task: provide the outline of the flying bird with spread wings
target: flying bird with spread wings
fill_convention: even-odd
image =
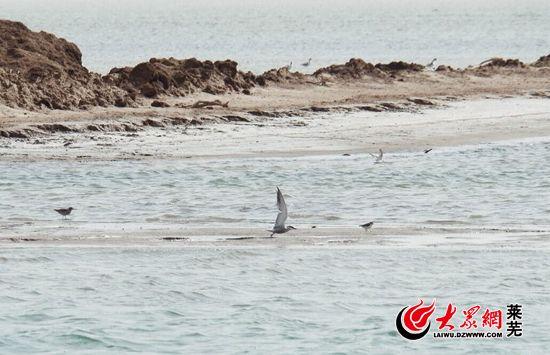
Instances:
[[[288,216],[287,206],[282,193],[280,189],[277,186],[277,206],[279,211],[273,228],[273,229],[268,231],[272,233],[271,236],[272,238],[274,234],[282,234],[295,229],[297,229],[292,226],[285,226],[285,223]]]
[[[379,149],[379,153],[378,156],[375,155],[371,153],[369,153],[371,156],[376,158],[375,163],[380,163],[382,161],[384,153],[382,149]]]

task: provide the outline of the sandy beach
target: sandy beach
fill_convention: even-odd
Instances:
[[[112,68],[107,75],[92,72],[82,65],[82,54],[76,44],[49,33],[32,31],[20,22],[0,20],[0,35],[3,40],[0,49],[0,137],[39,142],[41,137],[77,133],[101,136],[116,132],[123,141],[125,135],[143,132],[150,136],[157,135],[151,127],[174,131],[183,126],[185,130],[199,126],[217,126],[229,123],[256,125],[277,124],[280,118],[286,118],[289,124],[297,126],[308,124],[300,120],[318,113],[377,112],[417,112],[426,108],[443,106],[448,102],[459,100],[477,100],[488,97],[495,98],[523,97],[550,98],[550,56],[546,55],[531,63],[524,63],[517,59],[492,58],[463,68],[454,68],[445,64],[425,65],[401,60],[374,64],[359,58],[351,58],[347,62],[319,68],[312,73],[303,73],[289,65],[259,73],[239,71],[238,63],[229,59],[213,61],[196,59],[154,58],[133,66]],[[448,134],[442,127],[441,136]]]
[[[537,97],[503,98],[489,98],[470,100],[437,101],[438,106],[420,106],[411,104],[402,109],[378,112],[365,111],[353,106],[341,106],[329,112],[304,112],[297,116],[269,117],[251,117],[248,121],[230,122],[213,122],[205,124],[188,126],[167,124],[160,127],[147,126],[135,132],[110,131],[99,134],[91,132],[58,132],[25,139],[0,138],[0,159],[5,161],[68,160],[83,161],[141,159],[184,159],[263,156],[300,156],[309,155],[375,153],[381,146],[387,151],[420,151],[424,149],[534,137],[542,137],[550,135],[550,99]],[[94,119],[96,125],[120,124],[132,120],[124,118]],[[78,123],[82,116],[73,120],[61,121],[85,125],[90,122]],[[52,112],[49,116],[58,122],[59,116]],[[150,119],[163,120],[152,114]],[[68,116],[76,113],[61,113]]]
[[[550,126],[546,118],[550,108],[550,56],[543,56],[533,63],[524,63],[516,59],[495,58],[463,68],[455,68],[442,64],[432,67],[401,61],[373,64],[354,57],[345,63],[327,66],[306,74],[289,66],[269,70],[261,74],[240,71],[235,61],[202,61],[195,59],[154,58],[133,67],[114,68],[106,75],[91,72],[82,65],[82,54],[76,45],[52,34],[30,31],[22,22],[0,21],[0,35],[6,39],[0,52],[0,86],[0,161],[70,160],[87,161],[141,159],[176,159],[259,156],[289,156],[368,153],[382,147],[387,151],[399,151],[488,142],[548,135]]]
[[[29,232],[22,237],[20,232],[11,238],[8,232],[0,241],[4,247],[98,247],[202,248],[221,248],[219,250],[237,248],[330,248],[375,249],[414,249],[473,250],[486,249],[513,250],[519,248],[523,250],[550,250],[550,230],[525,227],[516,228],[487,227],[483,228],[390,226],[379,227],[368,233],[359,228],[347,226],[313,228],[306,226],[287,234],[272,239],[264,229],[239,227],[209,228],[173,228],[160,226],[156,228],[149,226],[146,231],[126,225],[125,232],[116,232],[101,235],[92,230],[79,230],[78,223],[72,223],[60,228],[52,225],[47,235]]]

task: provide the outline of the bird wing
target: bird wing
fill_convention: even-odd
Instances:
[[[377,158],[377,161],[381,161],[383,158],[383,152],[380,148],[379,153],[379,154]]]
[[[276,219],[274,229],[283,228],[283,230],[285,226],[285,222],[287,218],[287,207],[282,193],[278,187],[277,188],[277,204],[279,212]]]

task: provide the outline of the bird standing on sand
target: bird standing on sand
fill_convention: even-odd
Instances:
[[[282,234],[295,229],[293,226],[289,226],[285,227],[285,222],[288,216],[286,204],[282,193],[277,186],[277,204],[279,212],[276,219],[273,229],[268,231],[272,233],[270,237],[273,237],[274,234]]]
[[[301,64],[302,66],[307,67],[311,64],[312,58],[308,58],[310,59],[306,62]]]
[[[366,223],[359,226],[362,227],[365,231],[369,231],[372,227],[374,223],[374,221],[373,221]]]
[[[431,62],[426,65],[426,68],[431,69],[429,70],[434,70],[435,68],[435,63],[437,60],[437,58],[434,58]]]
[[[56,212],[63,216],[63,220],[64,219],[69,215],[70,215],[74,208],[70,207],[69,208],[55,209]]]
[[[375,154],[370,153],[368,153],[372,156],[376,158],[375,163],[380,163],[382,161],[383,157],[384,154],[382,149],[379,149],[379,153],[378,156],[373,155]]]

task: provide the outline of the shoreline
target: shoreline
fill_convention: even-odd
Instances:
[[[550,123],[543,117],[550,112],[550,55],[540,57],[535,63],[524,63],[516,59],[493,58],[462,70],[443,65],[435,66],[399,61],[374,64],[357,58],[318,69],[313,74],[304,74],[288,66],[269,70],[261,74],[240,71],[235,60],[201,61],[196,59],[154,58],[131,67],[113,68],[106,76],[91,72],[82,65],[82,54],[75,44],[45,32],[33,32],[20,22],[0,20],[0,161],[26,161],[59,160],[92,161],[317,155],[367,153],[383,148],[388,152],[487,142],[550,135]],[[508,103],[522,100],[519,109]],[[495,113],[483,106],[492,104]]]
[[[184,248],[266,248],[270,249],[281,248],[341,248],[368,249],[439,248],[457,250],[466,250],[483,248],[507,250],[550,250],[550,230],[545,228],[461,227],[448,227],[422,226],[424,227],[382,225],[366,233],[359,227],[341,226],[328,226],[312,229],[306,226],[289,233],[271,238],[264,229],[256,227],[187,227],[176,230],[167,229],[144,232],[130,231],[119,233],[72,236],[56,234],[47,236],[29,235],[6,236],[0,237],[1,248],[64,247],[88,247],[153,248],[157,247]]]
[[[297,230],[270,239],[267,230],[272,225],[270,220],[256,220],[251,224],[217,222],[207,227],[201,222],[172,222],[153,218],[142,222],[90,221],[76,217],[65,221],[54,219],[14,218],[5,219],[3,223],[4,230],[0,235],[0,247],[46,247],[50,246],[85,247],[211,247],[309,248],[362,248],[366,249],[387,248],[446,248],[454,250],[469,247],[473,249],[481,247],[505,250],[509,248],[550,250],[550,224],[522,224],[512,218],[509,223],[480,224],[451,220],[428,220],[418,223],[404,223],[376,219],[376,227],[367,232],[352,223],[336,224],[331,220],[326,224],[313,221],[297,224]],[[454,149],[473,151],[480,149],[479,145],[463,146],[455,148],[436,149],[424,158],[424,152],[390,153],[385,156],[388,165],[414,155],[421,155],[423,159],[437,158],[441,155],[453,154]],[[534,144],[548,142],[550,136],[534,138],[507,141],[494,146],[498,152],[502,149],[501,145]],[[365,164],[373,164],[369,155],[363,154],[352,159],[365,160]],[[286,159],[279,157],[278,165]],[[310,159],[306,155],[297,159]],[[343,161],[347,157],[334,157]],[[163,164],[162,160],[151,164]],[[166,161],[164,168],[171,165]],[[314,159],[322,162],[324,158]]]
[[[372,112],[419,112],[426,109],[444,107],[450,102],[479,100],[489,98],[513,98],[524,97],[550,99],[550,68],[539,68],[534,72],[513,70],[487,77],[473,77],[462,75],[452,77],[436,72],[401,73],[399,81],[389,81],[367,78],[339,81],[323,86],[299,83],[287,84],[274,84],[267,87],[252,88],[249,95],[238,93],[211,94],[200,92],[182,96],[162,96],[155,99],[144,98],[138,107],[92,107],[82,110],[56,110],[44,109],[36,110],[0,105],[0,139],[31,139],[66,133],[95,133],[99,135],[112,132],[134,133],[153,128],[208,125],[224,123],[246,123],[263,122],[282,117],[300,117],[323,113]],[[152,107],[157,103],[163,107]]]
[[[0,161],[40,161],[59,160],[84,162],[89,161],[198,159],[219,159],[269,157],[292,157],[321,155],[374,153],[381,147],[387,152],[418,151],[425,149],[487,143],[510,140],[550,136],[550,100],[537,97],[499,98],[441,102],[440,105],[429,106],[407,105],[407,110],[402,109],[377,112],[354,109],[323,112],[304,112],[302,116],[258,117],[251,121],[219,122],[203,125],[149,126],[140,131],[132,132],[119,131],[111,132],[65,132],[24,139],[0,138]]]
[[[80,133],[137,132],[151,127],[184,126],[232,122],[253,122],[281,117],[298,117],[309,113],[342,112],[360,110],[376,112],[389,111],[416,111],[425,107],[444,105],[447,101],[482,98],[487,96],[512,97],[527,95],[550,98],[550,55],[542,56],[534,63],[524,63],[517,59],[493,58],[460,70],[444,65],[424,65],[399,61],[373,64],[358,58],[351,58],[348,62],[319,68],[310,74],[301,73],[290,66],[272,69],[260,74],[238,70],[238,63],[229,59],[215,61],[194,59],[154,58],[131,67],[112,68],[108,74],[103,75],[89,71],[82,63],[82,54],[75,44],[45,32],[33,32],[22,23],[0,19],[0,137],[15,139],[26,139],[67,132]]]

